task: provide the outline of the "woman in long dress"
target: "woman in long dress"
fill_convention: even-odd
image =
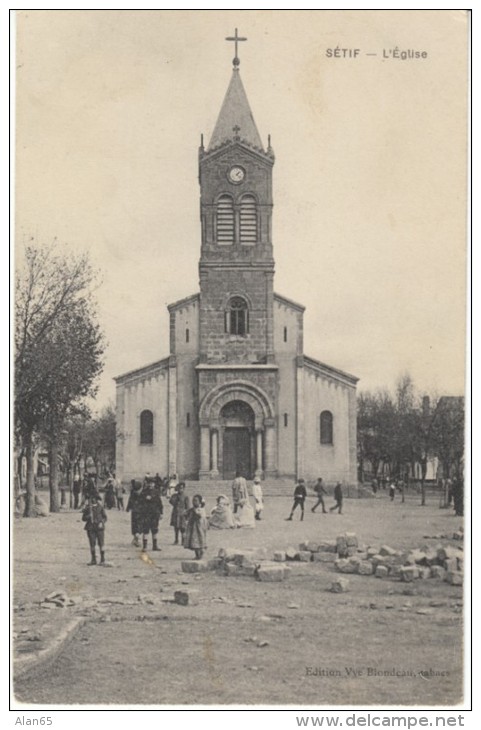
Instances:
[[[238,510],[235,519],[238,527],[243,528],[255,528],[255,515],[254,510],[251,506],[248,495],[246,498],[241,500],[238,505]]]
[[[224,495],[219,495],[217,498],[217,502],[216,507],[212,510],[208,520],[209,526],[210,528],[219,529],[227,529],[236,527],[233,514],[230,505],[229,499]]]
[[[207,522],[205,508],[205,503],[202,496],[198,494],[193,497],[192,506],[187,512],[186,529],[184,537],[184,547],[194,551],[196,559],[202,558],[206,546],[206,540]]]

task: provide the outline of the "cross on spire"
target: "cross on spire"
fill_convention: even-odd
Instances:
[[[239,29],[235,28],[235,35],[230,37],[225,38],[226,41],[233,41],[235,44],[235,56],[233,62],[234,67],[238,67],[240,65],[240,61],[238,57],[238,42],[247,41],[247,38],[238,36],[238,30]]]

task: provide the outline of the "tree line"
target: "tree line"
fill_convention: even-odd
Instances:
[[[381,469],[394,479],[406,479],[408,474],[415,474],[416,464],[420,467],[422,503],[425,504],[425,483],[429,458],[437,457],[441,465],[444,478],[463,479],[464,441],[464,399],[460,397],[437,396],[418,392],[410,375],[406,374],[399,378],[394,393],[381,389],[371,392],[361,392],[358,399],[357,423],[359,472],[361,481],[368,463],[373,477],[378,477]]]

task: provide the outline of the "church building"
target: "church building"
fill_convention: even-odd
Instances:
[[[356,422],[356,377],[305,355],[303,337],[304,306],[274,291],[274,251],[272,237],[272,179],[275,157],[269,141],[265,148],[255,123],[240,76],[236,32],[236,51],[232,76],[209,145],[199,149],[201,240],[199,269],[200,291],[168,306],[170,317],[170,351],[166,358],[117,377],[117,475],[126,481],[149,472],[164,475],[176,473],[181,479],[232,479],[237,471],[249,478],[316,478],[321,475],[326,483],[338,481],[351,485],[357,483]]]

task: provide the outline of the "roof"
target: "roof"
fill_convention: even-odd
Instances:
[[[113,378],[117,384],[121,384],[127,380],[135,377],[139,377],[148,375],[166,368],[168,368],[169,362],[169,357],[154,362],[142,367],[128,372]]]
[[[305,312],[305,306],[275,292],[274,293],[274,299],[279,302],[287,306],[297,310],[301,312]]]
[[[254,120],[238,69],[234,68],[229,86],[226,93],[208,148],[209,151],[237,137],[243,142],[258,149],[263,150],[262,142]],[[234,127],[238,128],[237,136]]]
[[[304,365],[309,368],[323,375],[335,378],[354,387],[360,378],[328,365],[308,356],[304,356]]]
[[[195,294],[191,295],[182,299],[178,300],[173,303],[167,305],[169,312],[187,306],[192,303],[200,299],[200,292]]]

